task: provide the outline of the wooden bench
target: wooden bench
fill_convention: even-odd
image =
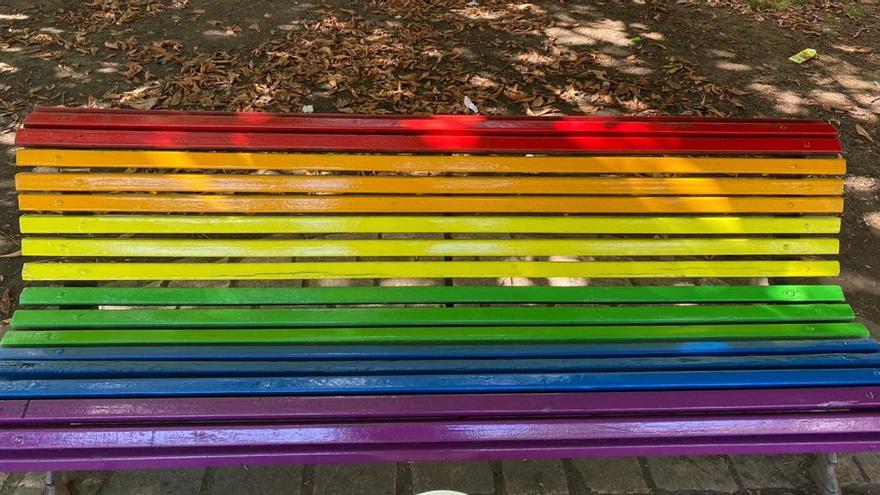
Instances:
[[[880,448],[880,346],[855,319],[838,286],[809,284],[809,277],[835,277],[845,167],[835,129],[819,121],[755,119],[315,116],[37,108],[17,136],[19,167],[34,167],[17,175],[24,255],[42,258],[25,264],[23,275],[29,282],[0,348],[0,470],[58,470],[300,463],[650,455],[861,451]]]

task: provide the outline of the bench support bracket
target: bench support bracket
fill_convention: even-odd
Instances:
[[[58,478],[57,473],[52,471],[47,471],[45,475],[45,495],[62,495],[57,491],[56,481]],[[66,491],[63,492],[66,493]]]
[[[810,468],[810,475],[819,490],[822,495],[841,495],[839,484],[835,472],[835,468],[838,461],[836,453],[817,454]]]

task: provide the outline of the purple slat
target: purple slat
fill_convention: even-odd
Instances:
[[[13,423],[20,422],[25,417],[28,401],[24,400],[8,400],[4,401],[0,401],[0,424]]]
[[[387,445],[369,446],[354,445],[328,446],[309,445],[296,447],[272,445],[255,448],[223,449],[190,448],[174,449],[143,449],[85,450],[63,454],[53,450],[34,452],[0,451],[0,471],[123,469],[226,466],[268,464],[345,463],[450,460],[467,460],[608,457],[614,456],[761,454],[844,452],[873,451],[880,449],[880,436],[876,433],[835,433],[788,435],[780,436],[771,430],[762,435],[727,437],[636,438],[626,441],[505,442],[468,444]]]
[[[168,423],[186,421],[333,420],[396,418],[419,418],[523,416],[637,414],[661,414],[665,415],[707,412],[715,413],[777,411],[797,411],[823,409],[880,409],[880,387],[852,387],[848,388],[830,388],[680,392],[629,392],[542,394],[478,394],[403,396],[292,397],[249,397],[161,399],[31,400],[25,418],[9,415],[0,416],[0,424],[44,424],[74,422],[122,422],[145,421]]]
[[[518,442],[589,441],[617,441],[648,438],[655,440],[680,438],[760,436],[771,433],[783,441],[786,435],[817,435],[844,432],[851,435],[880,433],[880,412],[839,412],[835,413],[704,415],[680,416],[672,418],[650,417],[577,418],[505,420],[453,420],[334,423],[198,424],[167,426],[70,426],[62,428],[8,428],[0,431],[0,451],[51,451],[58,452],[94,449],[105,453],[121,447],[138,449],[225,448],[260,447],[258,448],[320,446],[343,447],[347,445],[387,447],[393,445],[415,445],[506,442],[514,439]]]

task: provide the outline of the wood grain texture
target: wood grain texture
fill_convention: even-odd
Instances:
[[[732,136],[742,138],[760,136],[836,136],[836,128],[822,121],[794,120],[779,122],[759,119],[737,120],[686,120],[670,117],[598,117],[572,116],[541,118],[517,118],[474,115],[389,116],[379,117],[371,115],[304,115],[244,112],[228,115],[142,112],[134,114],[112,111],[100,113],[62,112],[45,112],[35,111],[25,119],[25,126],[33,128],[123,130],[222,131],[256,132],[310,132],[324,134],[375,134],[508,135],[531,136],[575,135],[600,135],[615,137],[634,135],[673,136]]]
[[[9,426],[70,424],[115,424],[120,426],[133,423],[172,424],[187,421],[314,421],[385,420],[399,418],[468,418],[504,419],[542,416],[546,419],[577,416],[639,414],[650,415],[685,415],[710,419],[709,415],[722,413],[745,419],[747,413],[757,414],[780,411],[799,412],[835,412],[845,403],[850,410],[869,411],[880,408],[878,387],[817,387],[796,389],[704,390],[697,394],[686,391],[642,392],[596,392],[555,394],[543,393],[389,396],[327,397],[243,397],[164,399],[43,400],[30,402],[23,414],[0,416],[0,421]]]
[[[657,154],[706,154],[831,155],[840,153],[841,147],[837,135],[799,136],[756,136],[738,139],[727,136],[659,136],[632,135],[610,139],[605,136],[564,135],[542,136],[481,135],[472,133],[451,135],[423,134],[400,135],[386,134],[338,134],[163,131],[24,128],[16,133],[15,144],[24,147],[60,147],[86,149],[99,148],[143,148],[160,150],[335,151],[357,152],[468,153],[579,153],[644,155]]]
[[[509,156],[371,155],[197,152],[183,151],[38,149],[17,149],[16,160],[17,166],[47,166],[67,168],[147,168],[172,169],[274,170],[314,170],[406,172],[561,173],[616,173],[753,174],[783,174],[844,175],[846,167],[845,160],[838,158],[719,158],[600,156],[533,157]]]
[[[18,173],[15,179],[17,191],[93,192],[237,192],[267,194],[276,193],[373,194],[466,194],[587,195],[691,195],[714,196],[738,195],[761,196],[804,196],[839,195],[843,193],[843,181],[839,179],[692,178],[657,178],[635,177],[594,178],[574,177],[447,177],[323,176],[193,174],[117,174],[95,173]]]
[[[797,285],[741,286],[714,285],[710,286],[568,287],[540,286],[507,287],[493,286],[355,287],[227,287],[222,288],[172,287],[27,287],[20,293],[19,304],[24,305],[82,306],[119,305],[125,306],[178,305],[310,305],[335,304],[403,304],[455,303],[476,304],[503,303],[515,304],[526,303],[561,304],[568,303],[707,303],[711,302],[746,303],[845,302],[841,287],[832,285]]]
[[[169,215],[102,215],[94,216],[25,214],[20,217],[21,233],[32,234],[164,234],[168,232],[188,234],[380,233],[504,233],[608,234],[837,234],[840,229],[840,218],[827,216],[789,217],[747,216],[743,217],[672,217],[626,216],[590,217],[580,216],[384,216],[321,216]]]
[[[393,374],[429,375],[434,374],[460,374],[622,372],[736,370],[880,368],[880,354],[852,354],[843,359],[838,355],[811,354],[807,355],[663,358],[595,359],[456,359],[392,361],[188,361],[36,361],[0,361],[0,379],[15,380],[174,378],[289,376],[321,376]]]
[[[834,196],[794,197],[711,196],[691,197],[648,196],[620,197],[561,196],[537,196],[525,198],[514,196],[358,196],[354,195],[340,196],[251,196],[179,194],[175,195],[123,194],[52,194],[24,193],[19,195],[19,208],[23,211],[127,212],[292,213],[581,213],[692,213],[696,214],[731,213],[841,213],[844,199]]]
[[[207,345],[189,346],[184,345],[92,347],[0,347],[0,357],[4,360],[73,361],[109,361],[124,360],[185,361],[189,360],[208,361],[269,361],[410,360],[443,359],[533,359],[606,358],[612,359],[635,358],[720,356],[737,357],[760,355],[777,356],[796,354],[872,354],[880,352],[880,343],[870,339],[861,338],[847,339],[824,338],[820,339],[750,340],[650,341],[563,343],[509,343],[461,344],[350,344],[274,344],[239,346]]]
[[[759,238],[718,239],[708,238],[644,239],[573,239],[423,240],[337,240],[333,239],[287,240],[260,240],[134,239],[38,238],[30,237],[22,240],[22,254],[29,256],[104,257],[394,257],[472,256],[493,257],[518,256],[615,256],[638,257],[708,255],[817,255],[838,253],[837,239],[819,238],[783,239]]]
[[[674,340],[779,339],[864,338],[868,336],[868,330],[861,323],[838,323],[750,324],[614,326],[561,326],[427,327],[325,328],[261,329],[257,328],[219,329],[147,329],[15,330],[7,332],[0,341],[0,345],[7,347],[55,346],[140,345],[183,345],[284,344],[359,344],[380,343],[389,344],[430,343],[527,342],[531,343],[654,340],[670,341]]]
[[[25,263],[22,273],[23,280],[109,280],[281,280],[304,279],[422,278],[571,277],[618,278],[731,277],[809,277],[838,276],[839,264],[835,261],[781,261],[757,260],[753,261],[728,261],[560,262],[499,262],[495,261],[473,262],[430,262],[426,261],[370,262],[226,263]]]
[[[656,306],[527,307],[519,306],[477,307],[406,307],[262,309],[129,309],[125,311],[54,309],[39,310],[25,309],[17,310],[10,323],[13,330],[103,328],[205,328],[342,327],[445,326],[479,326],[508,325],[512,326],[634,324],[755,323],[848,321],[855,317],[848,304],[796,304],[774,305],[751,304],[741,305]]]

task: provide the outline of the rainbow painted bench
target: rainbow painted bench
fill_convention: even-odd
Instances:
[[[808,281],[836,275],[844,165],[835,128],[821,122],[804,120],[586,117],[552,118],[415,117],[154,112],[37,108],[17,136],[23,254],[39,258],[24,265],[23,277],[32,282],[0,343],[0,470],[49,470],[460,459],[856,451],[880,448],[880,346],[857,321],[840,288]]]

